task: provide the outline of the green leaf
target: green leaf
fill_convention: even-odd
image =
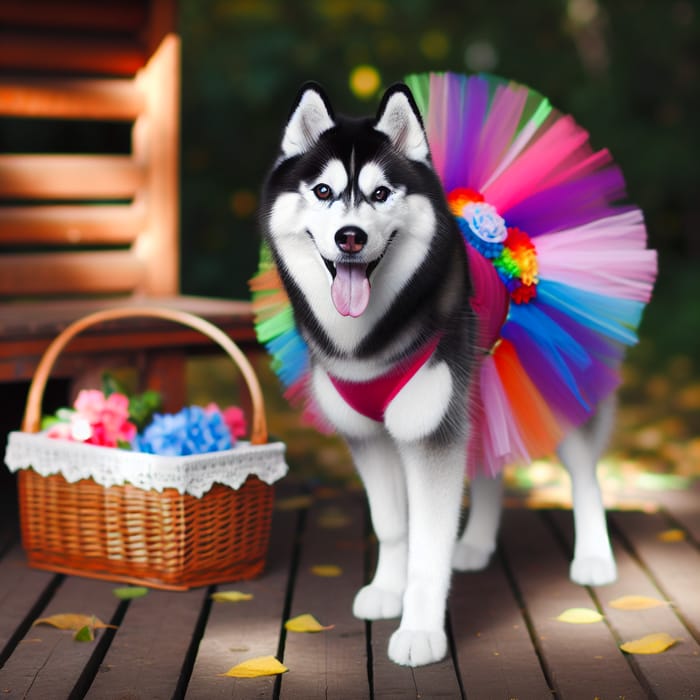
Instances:
[[[127,586],[125,587],[120,587],[113,589],[113,594],[121,600],[129,600],[143,597],[148,594],[149,590],[148,588],[140,586]]]
[[[101,377],[102,383],[102,391],[105,397],[107,397],[114,393],[119,393],[127,395],[127,392],[121,383],[109,372],[104,372]]]
[[[94,630],[90,625],[85,625],[76,631],[74,638],[76,641],[83,642],[89,642],[94,641],[95,638],[94,634]]]
[[[143,429],[150,421],[154,413],[160,409],[162,404],[162,399],[159,392],[148,390],[139,395],[132,396],[129,401],[129,416],[132,422],[136,424],[139,430]]]

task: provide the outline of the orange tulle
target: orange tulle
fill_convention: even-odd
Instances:
[[[518,425],[518,429],[529,455],[538,456],[552,453],[563,436],[562,426],[555,417],[544,399],[525,371],[512,344],[503,338],[494,351],[494,360],[502,385],[509,400],[513,415]]]

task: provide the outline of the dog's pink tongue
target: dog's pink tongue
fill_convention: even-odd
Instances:
[[[358,317],[364,312],[369,302],[370,292],[370,285],[366,275],[366,264],[351,264],[337,263],[336,268],[336,274],[332,284],[331,292],[333,302],[338,312],[344,316]]]

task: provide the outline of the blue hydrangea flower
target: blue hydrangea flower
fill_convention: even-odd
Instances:
[[[230,431],[219,411],[206,411],[198,405],[184,408],[176,414],[155,414],[152,421],[132,443],[133,450],[161,455],[174,456],[192,455],[229,449],[233,446]]]

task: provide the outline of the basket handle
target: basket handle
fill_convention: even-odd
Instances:
[[[103,310],[86,315],[67,326],[49,345],[40,360],[30,386],[22,426],[22,431],[34,433],[39,431],[42,398],[49,375],[60,353],[73,337],[85,329],[98,323],[132,317],[150,317],[168,320],[187,326],[202,333],[218,344],[229,356],[241,372],[250,395],[252,407],[252,420],[250,440],[252,444],[266,444],[268,436],[265,417],[263,396],[256,374],[244,354],[232,340],[220,329],[209,321],[190,313],[168,308],[143,306],[136,309],[122,307]]]

